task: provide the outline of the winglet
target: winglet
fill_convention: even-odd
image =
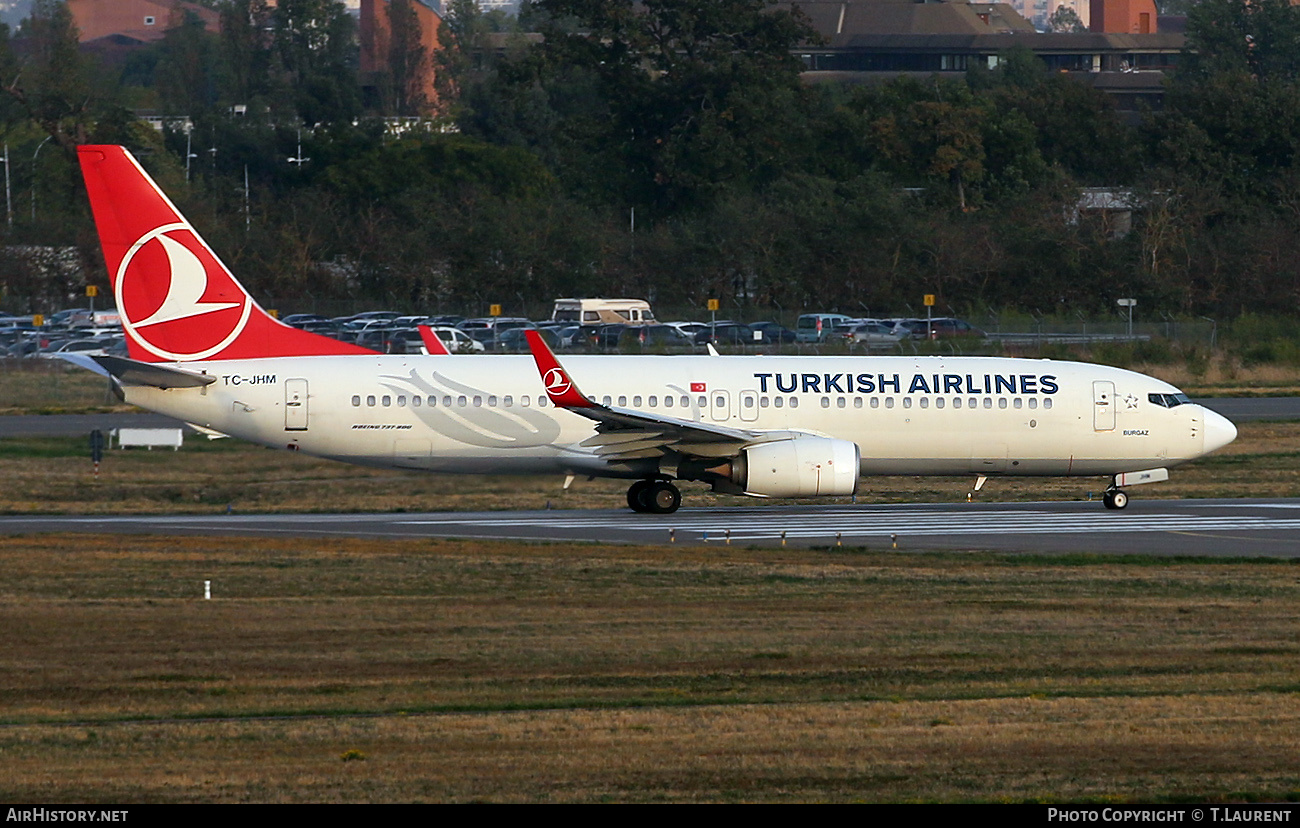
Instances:
[[[430,326],[426,325],[417,325],[417,329],[421,337],[423,343],[429,355],[450,355],[450,352],[440,338],[435,334]]]
[[[538,331],[529,329],[524,333],[548,396],[555,406],[568,409],[591,408],[596,406],[582,394],[570,378]]]

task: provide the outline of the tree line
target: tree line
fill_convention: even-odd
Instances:
[[[63,3],[37,0],[30,20],[0,37],[0,108],[16,202],[2,231],[8,245],[75,245],[99,261],[72,148],[99,140],[128,145],[255,294],[286,309],[340,299],[441,312],[482,313],[489,303],[538,308],[559,295],[631,295],[673,306],[702,306],[710,297],[748,317],[801,308],[885,314],[904,311],[932,292],[945,312],[1017,311],[1068,316],[1113,313],[1116,298],[1131,297],[1155,313],[1226,318],[1248,311],[1297,314],[1296,243],[1300,230],[1300,11],[1283,0],[1202,0],[1189,10],[1188,49],[1169,81],[1163,109],[1125,120],[1103,95],[1017,50],[960,78],[905,78],[863,85],[803,82],[795,46],[817,38],[801,13],[757,0],[539,0],[515,18],[481,14],[470,0],[453,0],[436,50],[438,94],[422,127],[395,136],[381,117],[400,113],[402,94],[362,98],[352,20],[330,0],[222,0],[220,35],[191,22],[112,67],[79,50]],[[54,302],[19,256],[0,259],[4,308]],[[1109,187],[1133,207],[1131,231],[1119,234],[1107,214],[1077,209],[1081,187]],[[193,129],[148,127],[130,114],[142,108],[188,117]]]

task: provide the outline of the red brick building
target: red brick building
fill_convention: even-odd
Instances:
[[[1157,33],[1157,11],[1153,0],[1091,0],[1089,28],[1091,32],[1118,34],[1139,34],[1144,35]]]
[[[145,44],[160,40],[168,30],[182,24],[188,12],[197,16],[209,31],[219,31],[219,16],[215,11],[184,0],[67,0],[67,5],[80,32],[80,41],[84,43],[110,38],[123,46],[131,42]]]
[[[406,112],[401,114],[428,114],[436,104],[434,56],[438,48],[438,34],[443,19],[434,9],[420,0],[410,0],[406,7],[414,13],[415,27],[403,27],[395,39],[392,21],[395,12],[393,0],[361,0],[359,25],[361,45],[360,64],[362,83],[370,97],[382,97],[386,88],[391,96],[393,87],[402,83],[396,74],[406,73],[406,89],[396,91],[397,100],[417,101],[420,112]],[[403,34],[407,36],[416,35],[422,56],[417,66],[402,67],[397,51],[401,46]]]

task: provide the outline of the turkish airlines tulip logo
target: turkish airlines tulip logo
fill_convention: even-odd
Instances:
[[[143,348],[164,359],[181,361],[207,358],[220,352],[232,343],[244,329],[253,307],[250,298],[187,224],[176,223],[156,228],[143,235],[133,244],[120,264],[115,282],[115,293],[125,328]]]
[[[561,368],[551,368],[544,374],[543,381],[548,394],[553,397],[560,396],[568,392],[571,387],[571,383]]]

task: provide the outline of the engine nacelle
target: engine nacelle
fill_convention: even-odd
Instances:
[[[759,444],[747,449],[733,462],[731,480],[749,494],[776,497],[841,496],[855,494],[857,486],[860,464],[860,450],[852,441],[820,437],[799,437],[785,440]]]

